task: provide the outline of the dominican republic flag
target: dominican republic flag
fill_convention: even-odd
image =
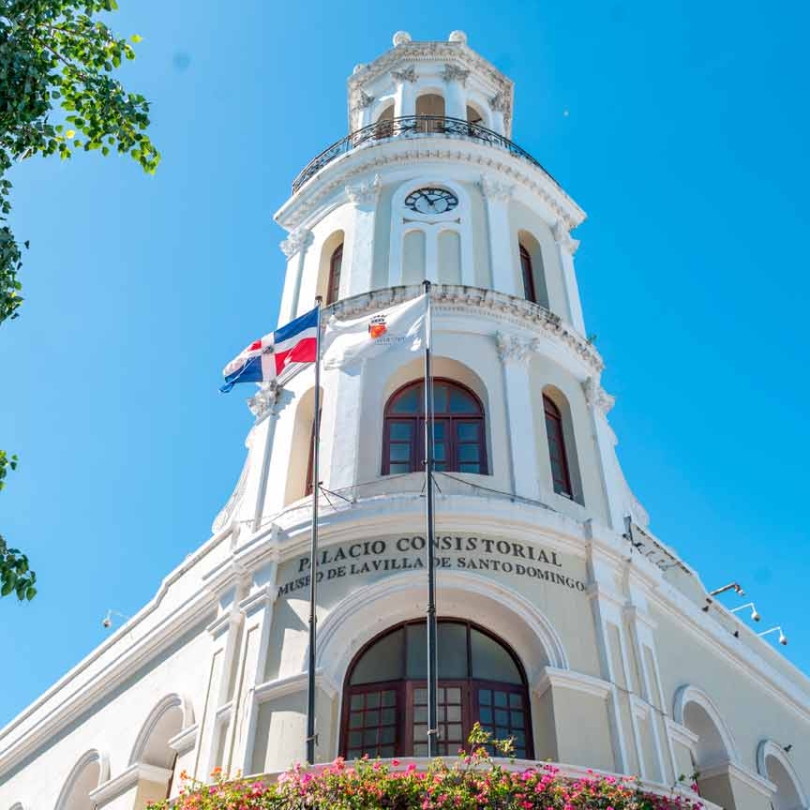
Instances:
[[[224,368],[225,383],[219,390],[224,393],[229,392],[235,384],[247,382],[267,382],[275,380],[281,385],[291,378],[306,364],[316,362],[317,344],[317,331],[319,327],[319,309],[315,308],[272,333],[268,334],[252,343]]]

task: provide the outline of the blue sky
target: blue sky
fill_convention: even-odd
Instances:
[[[590,215],[578,232],[577,270],[588,327],[608,365],[603,381],[618,402],[611,416],[627,478],[652,515],[653,530],[695,566],[710,589],[738,578],[758,605],[765,628],[779,622],[791,640],[786,657],[810,671],[805,589],[810,573],[807,521],[808,396],[806,311],[810,286],[805,246],[810,174],[805,76],[808,9],[799,3],[510,2],[313,3],[215,2],[122,2],[115,28],[145,37],[124,79],[153,101],[153,137],[165,157],[156,178],[146,177],[132,161],[81,154],[71,162],[31,160],[14,171],[17,236],[31,241],[23,276],[27,300],[19,320],[0,326],[0,444],[23,459],[0,498],[0,531],[28,552],[39,575],[40,594],[29,606],[0,601],[0,647],[5,654],[0,724],[22,709],[105,637],[100,621],[108,607],[131,616],[153,595],[164,575],[209,536],[210,524],[239,476],[250,417],[240,393],[218,394],[220,368],[247,342],[275,325],[284,264],[273,214],[286,198],[292,178],[313,156],[346,132],[345,80],[355,63],[369,61],[389,47],[393,32],[404,28],[416,39],[445,39],[454,28],[516,82],[515,139],[545,165]]]

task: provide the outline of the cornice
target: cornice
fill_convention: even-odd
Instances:
[[[254,702],[263,703],[304,691],[308,684],[308,675],[305,671],[291,676],[259,684],[254,689]],[[339,691],[337,687],[323,670],[316,670],[315,684],[331,698],[336,697]]]
[[[691,750],[696,746],[699,740],[699,736],[683,725],[675,721],[666,715],[664,721],[670,737],[674,741]]]
[[[146,781],[161,784],[167,784],[172,775],[172,771],[168,769],[143,763],[135,763],[127,768],[115,777],[105,782],[89,793],[88,797],[93,805],[97,806],[121,795],[127,791],[137,786],[140,781]]]
[[[436,313],[463,312],[480,316],[483,311],[498,318],[499,323],[508,322],[522,327],[562,344],[593,374],[601,373],[603,362],[596,349],[557,316],[540,306],[519,298],[492,290],[459,285],[436,284],[432,288],[432,304]],[[357,317],[417,297],[422,291],[418,285],[379,289],[343,300],[325,311],[339,319]]]
[[[537,195],[551,211],[555,221],[561,221],[566,229],[574,229],[585,221],[585,213],[545,170],[496,146],[459,138],[421,136],[413,140],[393,140],[366,144],[361,148],[356,148],[331,161],[304,183],[302,187],[276,212],[275,219],[279,225],[292,232],[307,222],[333,194],[346,186],[353,178],[404,164],[417,164],[429,161],[449,161],[469,164],[489,175],[497,173],[503,176],[497,181],[504,184],[503,175],[533,195]]]
[[[776,785],[767,779],[744,767],[731,762],[724,762],[700,768],[700,779],[706,780],[718,776],[726,776],[745,785],[769,800],[773,797],[777,789]]]
[[[168,746],[177,753],[181,755],[190,750],[196,745],[199,729],[199,724],[195,723],[181,731],[173,737],[168,740]]]
[[[350,128],[353,124],[353,113],[357,109],[366,87],[388,73],[397,72],[404,73],[419,63],[443,63],[452,69],[473,74],[490,85],[490,92],[500,99],[500,110],[504,115],[504,122],[507,138],[511,131],[511,123],[514,87],[513,82],[488,61],[461,41],[408,41],[401,42],[369,63],[357,66],[348,81],[348,111]]]
[[[614,693],[614,688],[612,684],[599,678],[582,673],[572,671],[546,667],[534,690],[539,697],[552,687],[563,688],[594,696],[604,700]]]

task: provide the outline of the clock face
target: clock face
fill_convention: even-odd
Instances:
[[[422,188],[411,193],[405,200],[406,207],[418,213],[426,215],[437,214],[443,214],[453,210],[458,204],[458,198],[451,192],[445,189],[437,188]]]

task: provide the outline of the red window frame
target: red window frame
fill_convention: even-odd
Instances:
[[[481,716],[481,709],[486,707],[481,700],[481,691],[489,691],[494,696],[495,692],[506,694],[508,703],[517,703],[507,696],[519,694],[520,707],[514,705],[503,707],[510,713],[506,724],[495,722],[494,708],[492,722],[481,722],[485,730],[506,729],[511,733],[517,732],[523,735],[522,758],[530,759],[534,758],[530,696],[524,667],[509,645],[482,626],[464,619],[444,618],[438,622],[460,625],[466,627],[467,658],[468,666],[467,677],[440,679],[438,685],[440,690],[457,688],[461,690],[460,702],[453,702],[453,706],[461,706],[462,737],[460,746],[457,740],[442,740],[442,728],[456,722],[442,717],[441,707],[449,702],[440,700],[439,728],[440,732],[439,746],[441,754],[456,755],[459,746],[467,748],[467,738],[474,724]],[[425,704],[416,702],[416,691],[427,687],[425,680],[407,677],[375,683],[352,685],[351,680],[355,667],[367,651],[386,637],[410,625],[424,624],[422,621],[409,621],[392,626],[362,647],[347,670],[343,693],[340,733],[340,754],[348,759],[354,758],[359,748],[350,744],[350,733],[383,728],[382,717],[371,717],[374,722],[366,724],[368,712],[364,704],[362,711],[355,707],[354,727],[352,727],[352,697],[377,692],[394,691],[396,695],[396,719],[394,738],[394,756],[414,756],[414,745],[421,744],[421,740],[415,740],[416,708],[422,708]],[[473,629],[493,639],[507,652],[514,662],[521,677],[521,684],[495,681],[473,677],[470,644]],[[372,747],[361,744],[361,753],[375,758],[382,747],[378,731],[378,743]],[[403,633],[403,662],[407,662],[408,633]],[[523,714],[522,727],[511,721],[515,711]]]
[[[534,279],[533,267],[531,257],[524,245],[520,244],[519,248],[521,269],[524,289],[524,295],[527,300],[533,303],[538,303]]]
[[[547,395],[543,395],[543,401],[549,449],[549,456],[552,473],[553,486],[555,493],[560,494],[573,499],[573,490],[571,484],[570,470],[565,442],[562,415],[560,409]]]
[[[343,253],[343,243],[341,243],[333,252],[330,258],[330,264],[326,305],[329,305],[339,300]]]
[[[448,411],[434,411],[434,426],[444,425],[444,443],[446,451],[445,460],[436,459],[436,470],[451,472],[471,472],[484,475],[489,475],[486,441],[484,408],[479,398],[469,388],[447,378],[434,378],[434,387],[440,384],[448,386]],[[409,449],[407,460],[394,460],[393,463],[408,464],[408,472],[417,472],[423,470],[425,425],[424,414],[424,399],[423,380],[405,384],[391,395],[385,407],[382,464],[382,475],[405,474],[400,471],[391,472],[391,446],[400,444],[407,445]],[[471,398],[478,408],[478,413],[456,413],[449,410],[450,393],[454,389]],[[397,400],[411,390],[417,390],[418,409],[412,414],[392,413]],[[392,438],[392,425],[397,424],[409,424],[411,433],[410,439]],[[475,444],[479,449],[477,462],[464,461],[461,457],[461,448]],[[460,428],[464,425],[475,425],[476,439],[461,439]],[[464,464],[476,464],[480,467],[478,472],[463,469]]]

